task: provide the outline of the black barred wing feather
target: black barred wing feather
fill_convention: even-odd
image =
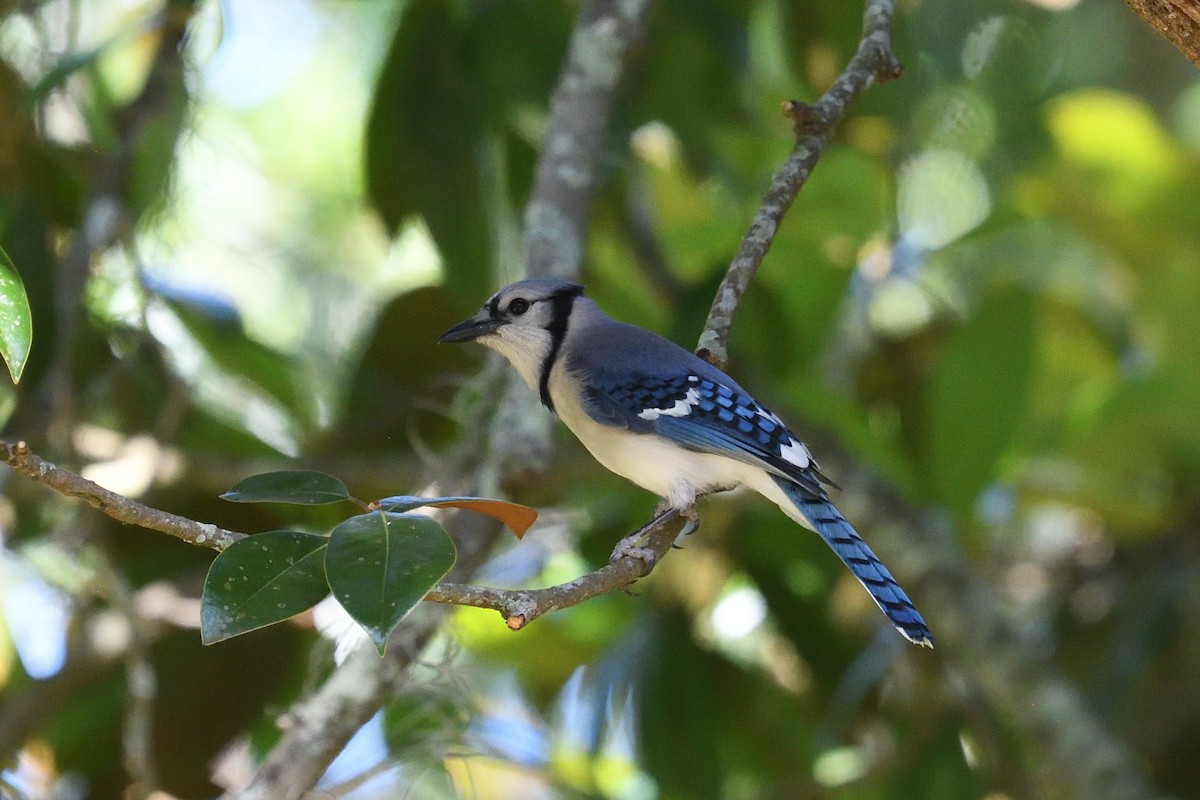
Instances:
[[[658,434],[689,449],[722,455],[759,466],[793,481],[818,498],[827,497],[820,483],[827,482],[819,471],[806,446],[790,433],[780,419],[738,388],[695,374],[684,373],[674,376],[626,376],[618,380],[593,379],[587,393],[588,414],[601,423],[625,427],[635,432]]]

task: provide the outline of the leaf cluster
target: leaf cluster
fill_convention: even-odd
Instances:
[[[367,632],[382,656],[390,633],[437,582],[451,570],[456,558],[455,545],[443,527],[430,516],[410,513],[421,507],[450,507],[466,509],[491,516],[506,524],[520,538],[538,515],[532,509],[507,502],[474,497],[429,497],[393,496],[371,503],[367,512],[345,519],[326,535],[286,530],[263,532],[235,542],[220,553],[209,568],[201,603],[201,634],[205,644],[211,644],[286,620],[310,608],[331,592],[350,617]],[[283,503],[310,506],[350,501],[366,507],[337,478],[315,471],[279,471],[248,477],[221,496],[236,503]]]

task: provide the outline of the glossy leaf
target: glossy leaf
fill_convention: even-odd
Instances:
[[[326,560],[326,576],[334,596],[352,618],[365,628],[382,654],[389,634],[403,618],[452,567],[456,557],[454,544],[441,526],[428,517],[391,513],[381,511],[352,517],[336,527],[331,534]]]
[[[325,536],[289,531],[272,531],[251,536],[234,543],[219,554],[212,564],[206,579],[201,604],[201,636],[204,644],[211,644],[282,621],[311,607],[329,593],[323,568],[324,552],[329,540]]]
[[[226,493],[222,494],[220,498],[233,502],[273,502],[306,505],[322,505],[346,500],[350,496],[347,488],[338,478],[319,472],[308,470],[270,472],[249,477],[241,481]]]
[[[32,338],[32,319],[28,299],[20,276],[6,253],[0,248],[0,353],[8,367],[13,383],[19,381],[29,354]]]
[[[929,401],[928,457],[930,471],[938,497],[963,516],[970,513],[977,495],[994,476],[997,461],[1012,442],[1028,406],[1036,345],[1034,303],[1027,294],[1005,293],[985,304],[955,333],[931,377]]]
[[[522,505],[494,499],[466,496],[430,498],[414,496],[393,496],[377,501],[377,505],[385,511],[401,513],[422,507],[451,507],[460,508],[489,516],[501,522],[519,538],[523,536],[537,519],[538,513],[535,509]]]

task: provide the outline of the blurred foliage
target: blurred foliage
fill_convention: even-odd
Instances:
[[[0,247],[21,274],[32,314],[33,344],[21,384],[0,389],[6,437],[154,506],[237,530],[330,530],[338,511],[221,504],[218,495],[245,475],[308,466],[342,476],[365,496],[420,495],[450,449],[480,443],[478,353],[434,347],[437,334],[519,273],[508,258],[577,4],[548,0],[522,2],[261,0],[251,3],[57,0],[0,5]],[[1040,663],[1066,677],[1105,726],[1134,749],[1163,793],[1198,796],[1200,625],[1200,343],[1193,304],[1200,295],[1200,81],[1194,67],[1117,3],[929,0],[902,6],[894,36],[905,79],[872,88],[854,109],[781,228],[735,325],[732,373],[806,436],[835,480],[853,462],[880,475],[916,507],[939,512]],[[822,544],[755,498],[709,501],[702,530],[635,590],[556,613],[513,635],[494,614],[461,608],[429,649],[406,690],[368,727],[326,777],[330,786],[391,763],[350,796],[690,798],[1047,796],[1040,745],[976,691],[949,638],[932,654],[901,648],[866,597]],[[88,645],[114,620],[136,615],[157,676],[154,729],[162,788],[180,797],[212,796],[213,764],[237,772],[232,740],[258,755],[276,736],[271,720],[327,674],[346,619],[324,604],[288,623],[202,649],[196,600],[213,555],[68,505],[27,480],[6,473],[0,507],[0,733],[6,777],[33,796],[122,796],[122,719],[129,706],[123,662]],[[777,102],[826,88],[858,44],[858,3],[661,0],[633,60],[605,142],[584,280],[612,314],[690,343],[768,181],[792,144]],[[504,545],[481,570],[481,583],[537,586],[568,580],[604,560],[614,541],[643,521],[654,500],[603,470],[564,434],[551,470],[532,484],[512,475],[507,490],[545,513],[523,542]],[[885,524],[862,526],[938,632],[939,608],[922,593],[922,568]],[[869,504],[850,490],[838,498],[852,521]]]

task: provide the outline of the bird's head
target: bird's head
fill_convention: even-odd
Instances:
[[[553,357],[566,333],[574,300],[584,293],[582,285],[559,279],[528,279],[508,285],[486,301],[477,314],[448,329],[439,339],[439,343],[452,343],[476,341],[495,350],[509,360],[531,386],[537,387],[543,364]]]

